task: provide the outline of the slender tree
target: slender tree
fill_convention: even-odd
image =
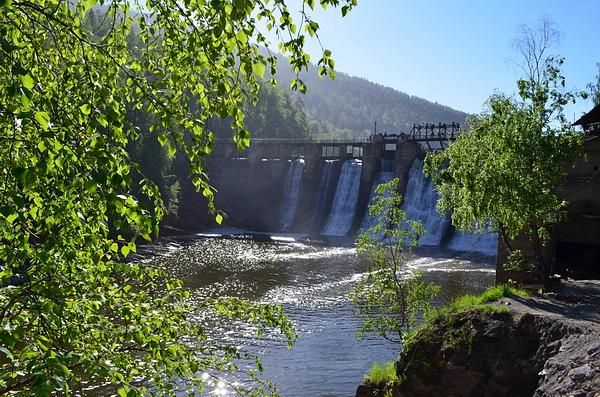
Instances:
[[[509,252],[513,252],[510,239],[522,235],[530,240],[535,256],[535,263],[539,279],[546,284],[549,276],[549,266],[543,255],[542,248],[548,238],[548,227],[563,217],[566,203],[556,196],[555,189],[565,179],[565,169],[581,151],[583,139],[581,134],[575,132],[567,121],[563,111],[566,104],[574,101],[581,93],[564,91],[565,79],[559,71],[564,59],[547,54],[555,35],[548,21],[543,20],[537,29],[524,28],[522,36],[517,42],[524,60],[525,78],[518,81],[520,100],[494,94],[488,101],[486,111],[469,119],[470,129],[462,132],[457,141],[442,153],[427,155],[425,170],[433,179],[440,194],[438,208],[443,212],[451,214],[453,225],[462,230],[487,230],[498,227],[500,236]]]
[[[362,232],[357,239],[357,253],[366,256],[370,263],[369,270],[352,291],[351,298],[357,309],[357,313],[365,318],[358,330],[358,334],[373,333],[393,342],[400,342],[404,334],[414,326],[418,315],[427,312],[430,308],[430,301],[439,291],[439,286],[424,282],[422,272],[405,269],[406,252],[418,244],[419,237],[423,234],[424,230],[420,222],[407,219],[406,214],[400,207],[402,197],[397,193],[398,179],[377,186],[375,199],[368,209],[369,213],[376,221],[373,227]]]
[[[597,63],[598,73],[596,77],[594,82],[588,84],[587,88],[588,88],[593,101],[596,106],[600,105],[600,63]]]

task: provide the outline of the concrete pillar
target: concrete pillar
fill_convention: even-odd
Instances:
[[[363,151],[361,177],[359,195],[354,223],[353,230],[357,231],[361,224],[368,207],[369,199],[372,186],[376,175],[381,169],[381,144],[379,143],[370,142],[363,145]]]
[[[399,180],[399,194],[404,195],[406,186],[408,182],[410,168],[415,158],[425,156],[416,142],[408,140],[403,140],[399,139],[396,145],[395,161],[394,163],[395,167],[394,171],[396,176]]]

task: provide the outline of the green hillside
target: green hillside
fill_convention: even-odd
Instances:
[[[311,132],[317,137],[365,137],[372,133],[376,120],[378,131],[391,133],[408,132],[414,123],[457,122],[464,125],[466,113],[374,83],[362,78],[354,77],[338,71],[335,80],[319,78],[313,65],[308,73],[304,72],[300,77],[308,87],[308,91],[305,95],[295,92],[291,95],[303,103],[308,118]],[[289,68],[281,66],[276,77],[280,84],[285,86],[294,76]],[[287,60],[281,59],[278,65],[287,65]]]

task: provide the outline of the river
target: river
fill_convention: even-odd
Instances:
[[[282,396],[353,396],[357,386],[374,361],[390,361],[397,356],[400,346],[377,337],[355,340],[355,330],[360,321],[346,295],[369,266],[366,261],[358,257],[353,246],[337,246],[298,241],[291,235],[269,236],[226,236],[202,234],[193,236],[172,246],[165,254],[155,257],[152,261],[168,269],[174,275],[183,279],[191,292],[191,299],[201,301],[208,297],[225,296],[240,297],[253,301],[283,305],[287,314],[297,327],[298,339],[290,351],[281,337],[271,334],[260,340],[253,338],[249,328],[232,325],[220,326],[213,324],[213,334],[220,341],[260,355],[265,369],[262,377],[271,381]],[[494,283],[494,269],[490,259],[462,256],[453,253],[430,249],[406,257],[406,269],[418,268],[424,271],[426,280],[438,283],[444,289],[435,304],[440,304],[461,293],[468,292],[478,293]],[[225,377],[225,382],[216,382],[206,395],[236,395],[226,382],[244,382],[240,379]]]

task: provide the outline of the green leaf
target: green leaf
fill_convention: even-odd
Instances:
[[[248,37],[244,31],[243,30],[239,30],[236,35],[237,40],[243,45],[247,43],[248,41]]]
[[[6,218],[9,224],[12,224],[16,219],[18,216],[18,214],[17,213],[13,213],[9,215]]]
[[[97,0],[86,0],[83,2],[84,8],[84,12],[88,11],[89,10],[95,6],[97,2]]]
[[[159,134],[157,137],[157,138],[162,147],[166,146],[168,139],[166,135],[164,134]]]
[[[263,63],[258,62],[253,64],[253,70],[258,76],[262,78],[263,77],[265,73],[266,67]]]
[[[168,155],[171,158],[173,158],[175,155],[177,151],[177,147],[175,145],[171,144],[169,144],[167,149]]]
[[[217,214],[215,217],[215,220],[217,224],[221,225],[223,220],[223,216],[221,214]]]
[[[95,193],[97,189],[97,184],[94,180],[90,180],[85,183],[86,190],[91,193]]]
[[[44,131],[48,130],[49,128],[49,124],[50,118],[47,112],[38,111],[40,112],[36,112],[34,116],[36,120]]]
[[[81,112],[85,115],[89,115],[91,112],[91,108],[90,104],[86,104],[88,103],[81,105],[80,108]]]
[[[95,120],[103,127],[107,127],[108,125],[108,121],[105,115],[101,113],[95,115]]]
[[[5,283],[13,274],[13,272],[11,268],[8,268],[1,271],[0,272],[0,283]],[[13,222],[8,222],[11,223]],[[1,347],[0,350],[1,352]]]
[[[27,95],[23,94],[22,96],[21,94],[21,102],[25,109],[30,107],[31,100]]]
[[[20,78],[21,83],[24,87],[28,89],[32,89],[33,88],[35,84],[34,79],[28,74],[24,74],[26,75],[21,75]]]
[[[302,94],[306,94],[307,90],[307,85],[306,87],[305,83],[300,80],[299,81],[298,86],[299,84],[299,90]]]
[[[234,139],[237,145],[239,151],[247,148],[250,146],[250,133],[248,130],[242,129],[235,135]]]

